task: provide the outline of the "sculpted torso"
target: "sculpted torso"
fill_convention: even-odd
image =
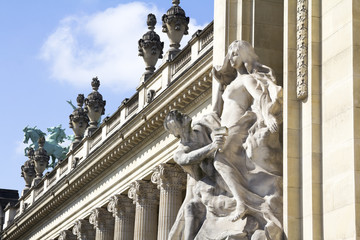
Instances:
[[[227,86],[222,96],[224,102],[222,115],[221,116],[221,120],[222,126],[230,127],[236,125],[240,117],[244,115],[244,114],[251,105],[253,100],[252,96],[247,92],[246,84],[253,79],[250,75],[240,75]]]

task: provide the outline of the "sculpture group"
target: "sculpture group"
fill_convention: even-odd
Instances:
[[[175,110],[171,111],[164,120],[164,128],[181,140],[178,147],[174,154],[174,159],[188,173],[187,194],[170,233],[169,239],[184,239],[189,240],[198,239],[283,240],[282,216],[282,150],[279,138],[279,126],[282,122],[282,88],[277,85],[273,72],[270,68],[258,62],[258,58],[250,44],[244,41],[235,41],[230,45],[222,66],[213,68],[213,75],[219,83],[212,114],[203,116],[201,120],[193,124],[190,117]]]

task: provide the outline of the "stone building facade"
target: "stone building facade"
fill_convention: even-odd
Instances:
[[[281,140],[283,147],[283,226],[286,239],[360,239],[360,155],[359,146],[360,128],[360,35],[355,33],[360,29],[360,0],[320,1],[316,0],[215,0],[214,21],[201,31],[195,33],[187,45],[175,54],[164,55],[167,60],[153,73],[144,76],[133,97],[124,101],[120,108],[101,124],[99,128],[85,137],[68,153],[67,157],[38,183],[21,196],[17,204],[7,207],[8,216],[0,236],[2,240],[21,239],[147,239],[167,239],[185,194],[186,174],[174,163],[173,154],[179,141],[163,129],[163,119],[173,109],[178,109],[196,119],[211,111],[212,97],[217,82],[213,81],[212,70],[213,65],[221,65],[230,43],[237,39],[246,40],[252,44],[262,63],[273,68],[279,83],[283,88],[283,123],[281,131]]]

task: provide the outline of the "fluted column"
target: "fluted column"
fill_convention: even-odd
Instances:
[[[179,209],[181,205],[183,200],[182,195],[182,189],[184,189],[186,185],[186,174],[180,166],[171,164],[161,164],[152,171],[154,172],[151,179],[153,183],[157,184],[158,189],[160,189],[159,219],[158,226],[158,240],[168,240],[168,235],[175,220]]]
[[[97,208],[92,210],[89,220],[90,224],[92,224],[93,225],[96,232],[95,237],[96,240],[113,240],[114,236],[114,219],[111,214],[105,209],[101,208]]]
[[[95,240],[95,231],[89,222],[85,220],[77,220],[72,230],[73,234],[76,235],[77,239],[80,240]]]
[[[64,230],[60,232],[60,236],[59,236],[58,240],[74,240],[78,239],[76,237],[71,231],[67,230]]]
[[[108,211],[112,213],[115,218],[114,235],[114,240],[132,240],[134,237],[134,229],[135,211],[135,207],[131,200],[125,195],[119,195],[121,194],[110,197],[109,203],[107,207]]]
[[[129,199],[133,199],[133,203],[136,204],[134,235],[134,240],[157,240],[157,227],[159,192],[155,185],[150,182],[146,181],[139,180],[132,183],[128,192]]]

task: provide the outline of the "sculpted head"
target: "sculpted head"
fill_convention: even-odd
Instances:
[[[257,62],[258,61],[258,57],[250,43],[247,42],[242,40],[237,40],[233,42],[229,45],[227,57],[228,58],[232,67],[238,70],[239,69],[244,65],[248,73],[252,73],[254,66]]]
[[[175,136],[175,137],[180,138],[183,132],[190,128],[191,126],[192,118],[187,115],[182,113],[177,110],[173,110],[169,112],[169,114],[165,117],[164,122],[164,127],[167,131]]]

